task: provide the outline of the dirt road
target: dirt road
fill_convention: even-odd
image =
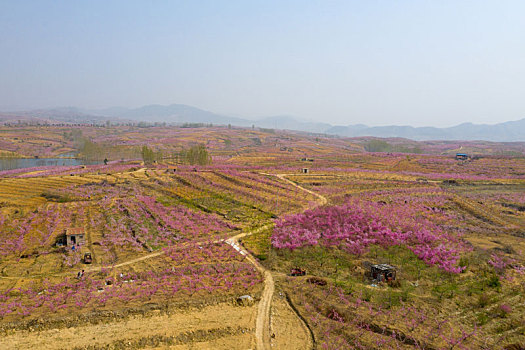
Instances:
[[[257,229],[245,232],[228,239],[225,242],[230,245],[251,262],[264,277],[264,288],[258,308],[256,320],[256,328],[255,332],[256,340],[256,348],[261,350],[264,349],[271,349],[271,336],[270,332],[271,326],[271,309],[273,296],[275,288],[273,277],[271,272],[263,267],[249,252],[245,250],[239,242],[240,238],[258,233],[269,228],[273,224],[268,224]],[[318,197],[317,206],[327,204],[327,199],[323,196],[299,185],[285,178],[286,174],[263,174],[266,175],[273,175],[286,182],[303,191]],[[305,331],[305,344],[297,348],[306,349],[311,348],[313,344],[309,331]],[[302,325],[303,330],[306,330],[306,326],[300,318],[298,322]]]
[[[272,225],[266,225],[257,229],[243,233],[226,240],[225,242],[230,245],[242,255],[244,255],[249,262],[253,264],[256,268],[264,277],[264,288],[258,308],[256,320],[256,328],[255,332],[256,340],[256,349],[269,349],[271,345],[269,331],[270,327],[270,308],[274,290],[274,282],[271,272],[265,269],[249,252],[245,250],[239,242],[239,238],[247,236],[261,231],[270,227]]]
[[[291,175],[293,174],[278,174],[274,176],[276,176],[280,179],[294,186],[299,189],[315,196],[318,198],[318,206],[324,205],[327,204],[327,198],[315,192],[305,188],[288,179],[285,178],[285,176]],[[298,174],[294,174],[292,175],[296,175]]]

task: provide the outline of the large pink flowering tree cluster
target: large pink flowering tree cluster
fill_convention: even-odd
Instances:
[[[438,208],[428,206],[428,201],[423,201],[415,197],[412,202],[407,196],[407,200],[394,200],[389,203],[381,201],[373,202],[354,198],[339,206],[322,207],[299,214],[290,216],[277,220],[272,238],[272,244],[275,248],[292,250],[307,246],[321,245],[327,247],[338,247],[352,254],[358,255],[364,253],[370,245],[385,247],[396,245],[404,245],[428,265],[436,265],[448,272],[458,273],[463,269],[457,265],[461,252],[468,249],[460,238],[460,231],[452,233],[450,227],[445,224],[454,218],[449,216]],[[437,201],[443,200],[438,196]]]

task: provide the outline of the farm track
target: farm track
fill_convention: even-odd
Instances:
[[[270,332],[271,326],[271,305],[275,288],[275,285],[271,271],[263,267],[252,254],[245,250],[240,243],[239,239],[262,231],[271,227],[273,224],[268,224],[257,229],[239,234],[226,240],[226,243],[229,244],[241,254],[245,256],[257,269],[264,277],[264,289],[259,303],[256,321],[256,328],[255,332],[257,349],[271,349],[271,336]],[[290,180],[286,179],[287,174],[273,174],[278,178],[290,184],[300,190],[308,193],[318,198],[318,205],[325,205],[327,201],[326,197],[305,188],[297,184]],[[313,344],[313,340],[310,333],[306,331],[308,340],[303,349],[311,348]],[[306,330],[307,327],[301,318],[300,322]],[[273,175],[271,174],[260,173],[263,175]]]
[[[144,256],[129,260],[118,264],[112,265],[112,268],[117,268],[129,265],[135,264],[135,263],[150,259],[164,254],[164,251],[158,251]],[[97,266],[99,267],[95,267],[86,269],[86,272],[94,272],[99,271],[104,267],[102,266]]]
[[[256,321],[256,328],[255,332],[257,349],[270,349],[270,336],[269,332],[270,322],[270,308],[274,290],[274,282],[271,272],[264,268],[256,259],[253,255],[243,248],[239,241],[240,238],[255,234],[271,227],[271,223],[253,230],[241,233],[224,241],[230,245],[242,255],[246,257],[249,262],[264,276],[264,289],[259,303]]]
[[[284,178],[289,174],[278,174],[274,176],[276,176],[280,179],[281,179],[287,182],[297,188],[308,193],[313,195],[319,199],[318,206],[326,205],[328,201],[327,201],[326,197],[315,192],[305,188],[288,179]]]

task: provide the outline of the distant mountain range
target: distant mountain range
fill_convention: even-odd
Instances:
[[[17,112],[0,113],[0,120],[16,120],[17,116],[42,120],[79,123],[84,122],[103,122],[107,120],[122,121],[164,122],[173,124],[192,123],[210,123],[218,125],[230,125],[248,127],[253,125],[257,127],[302,131],[311,133],[328,134],[350,137],[372,136],[377,137],[398,137],[421,141],[426,140],[481,140],[503,142],[525,141],[525,119],[491,125],[466,123],[447,128],[400,126],[389,126],[371,127],[361,124],[342,126],[335,126],[325,123],[303,121],[289,116],[274,116],[251,120],[219,114],[182,104],[173,104],[168,106],[158,105],[149,105],[133,109],[121,107],[94,110],[66,107]]]
[[[325,131],[326,133],[349,137],[364,136],[387,137],[401,137],[419,141],[428,140],[482,140],[500,142],[506,142],[525,141],[525,118],[520,120],[505,122],[493,125],[465,123],[452,127],[445,128],[427,127],[393,126],[369,127],[365,125],[335,126]]]
[[[96,110],[80,110],[87,114],[123,119],[152,122],[181,123],[203,123],[224,124],[247,125],[244,119],[226,116],[207,111],[191,106],[179,104],[173,104],[168,106],[158,105],[148,105],[133,109],[118,107]]]
[[[173,104],[168,106],[156,105],[148,105],[134,109],[130,109],[117,107],[99,110],[82,110],[82,113],[107,117],[121,118],[139,121],[176,123],[210,123],[218,125],[231,125],[248,127],[253,125],[258,127],[280,129],[294,130],[317,133],[323,133],[333,126],[329,124],[299,121],[289,116],[274,116],[253,120],[245,119],[223,115],[207,111],[191,106],[179,104]]]

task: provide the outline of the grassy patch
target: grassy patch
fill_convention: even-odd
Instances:
[[[269,228],[253,234],[242,238],[242,243],[255,257],[261,261],[265,261],[269,258],[270,250],[270,239],[273,228]]]

